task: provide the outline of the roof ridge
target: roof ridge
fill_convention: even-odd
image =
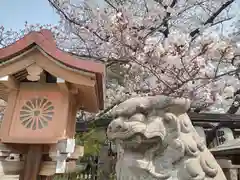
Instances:
[[[39,31],[37,31],[38,34],[43,36],[45,40],[46,40],[52,43],[56,46],[56,41],[55,41],[53,33],[52,34],[51,30],[47,29],[42,29]]]

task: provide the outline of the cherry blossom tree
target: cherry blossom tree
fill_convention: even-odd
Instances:
[[[236,99],[240,100],[240,96],[234,99],[235,94],[240,94],[239,59],[238,40],[236,41],[237,30],[230,36],[225,36],[224,32],[227,28],[226,24],[234,18],[231,8],[237,0],[99,0],[99,4],[89,0],[47,0],[61,17],[60,25],[56,27],[49,25],[30,25],[26,23],[24,29],[17,32],[0,27],[0,48],[9,45],[29,32],[42,29],[51,29],[57,41],[58,47],[74,55],[81,56],[105,63],[107,67],[106,109],[95,116],[90,115],[79,111],[79,119],[84,118],[91,121],[106,115],[112,107],[129,97],[159,94],[181,97],[189,97],[195,110],[220,113],[235,112],[236,107],[240,106]]]
[[[190,98],[193,102],[193,106],[198,107],[211,107],[206,111],[226,112],[231,104],[234,93],[239,88],[238,63],[238,56],[235,52],[236,47],[228,37],[223,37],[219,30],[225,22],[232,19],[231,6],[236,2],[233,0],[212,0],[208,1],[204,0],[127,0],[108,0],[102,1],[98,6],[91,1],[49,0],[49,3],[55,8],[62,18],[61,26],[68,35],[63,41],[59,41],[59,46],[66,50],[78,55],[87,57],[102,61],[107,64],[109,77],[107,85],[107,107],[114,102],[118,102],[127,97],[132,96],[155,94],[161,94],[182,97],[182,96]]]
[[[198,107],[200,110],[211,111],[226,112],[231,103],[235,91],[239,89],[238,60],[238,55],[235,50],[237,47],[230,37],[224,36],[221,30],[226,28],[226,22],[231,21],[234,17],[231,8],[234,4],[236,0],[118,0],[103,0],[99,1],[87,0],[48,0],[50,4],[62,18],[58,27],[35,25],[26,25],[25,29],[17,33],[12,31],[6,31],[2,26],[0,29],[0,45],[3,47],[13,42],[30,31],[45,28],[51,29],[54,33],[59,47],[64,50],[75,55],[81,56],[101,61],[106,64],[108,79],[107,78],[106,105],[107,109],[100,114],[104,113],[114,105],[131,96],[138,96],[160,94],[181,97],[187,97],[191,99],[194,107]]]

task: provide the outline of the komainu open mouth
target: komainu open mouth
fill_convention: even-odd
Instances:
[[[143,135],[143,134],[138,133],[122,141],[122,145],[124,149],[126,149],[130,150],[134,152],[136,151],[142,153],[143,153],[152,148],[158,144],[162,144],[162,140],[160,136],[153,137],[148,139],[148,138]]]

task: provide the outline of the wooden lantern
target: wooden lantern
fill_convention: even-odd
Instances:
[[[103,81],[105,69],[104,65],[87,59],[83,59],[62,51],[57,48],[51,33],[47,30],[43,30],[39,32],[32,32],[8,47],[0,49],[0,97],[8,102],[7,107],[1,127],[0,138],[3,143],[40,144],[54,144],[65,139],[73,138],[75,133],[75,124],[76,114],[79,109],[85,110],[91,112],[96,112],[103,108]]]

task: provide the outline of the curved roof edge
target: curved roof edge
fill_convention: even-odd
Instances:
[[[37,32],[33,31],[26,35],[22,38],[18,40],[14,43],[4,48],[0,48],[0,62],[4,60],[4,61],[9,59],[20,52],[26,49],[30,46],[34,44],[38,45],[40,47],[48,54],[57,60],[65,64],[66,65],[80,70],[87,71],[95,73],[104,73],[105,69],[105,66],[101,63],[90,61],[83,60],[79,58],[74,57],[68,53],[61,50],[57,48],[57,47],[52,34],[50,30],[43,29],[43,30]]]
[[[20,54],[34,45],[35,45],[39,46],[42,50],[55,59],[55,60],[60,62],[71,68],[80,70],[88,72],[95,73],[97,80],[100,102],[100,109],[103,109],[103,93],[104,88],[103,90],[103,84],[105,72],[105,65],[101,63],[96,62],[89,60],[90,61],[81,59],[81,57],[75,57],[68,53],[57,48],[53,35],[51,31],[46,29],[44,29],[40,31],[33,31],[23,37],[12,44],[6,47],[2,48],[0,48],[0,63],[4,61],[5,62]]]

